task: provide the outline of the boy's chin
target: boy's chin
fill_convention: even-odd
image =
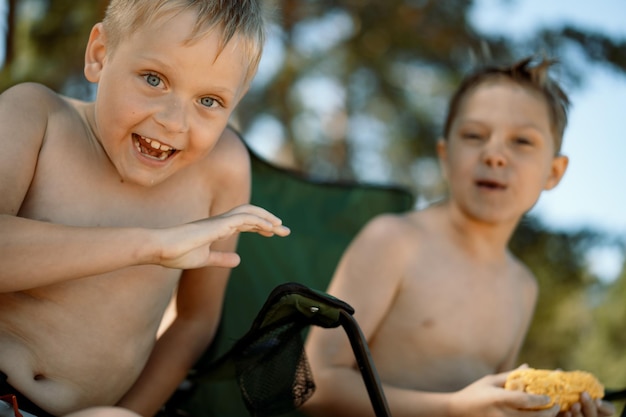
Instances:
[[[161,173],[154,172],[146,173],[144,172],[140,174],[125,174],[120,173],[121,181],[127,184],[131,184],[143,187],[152,187],[158,185],[162,183],[172,175]]]

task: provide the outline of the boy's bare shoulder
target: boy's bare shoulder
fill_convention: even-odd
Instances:
[[[211,163],[221,164],[226,166],[231,165],[238,166],[244,164],[249,166],[250,160],[247,148],[241,136],[231,127],[227,126],[224,130],[210,155]]]
[[[17,139],[24,140],[28,138],[38,141],[43,139],[42,134],[48,127],[50,119],[69,116],[71,119],[76,113],[75,108],[70,104],[70,100],[58,94],[49,88],[39,83],[27,82],[14,85],[0,94],[0,118],[2,122],[4,131],[13,140]]]
[[[411,220],[411,213],[407,212],[402,213],[386,213],[380,214],[371,219],[365,226],[364,231],[370,234],[383,236],[392,235],[397,233],[404,234],[407,227],[412,227],[413,223]]]
[[[250,156],[247,148],[239,134],[230,127],[227,127],[221,135],[214,147],[208,155],[205,166],[210,169],[212,178],[222,181],[220,178],[230,181],[247,177],[250,169]]]
[[[208,156],[204,165],[209,187],[214,190],[214,197],[213,212],[226,211],[234,206],[249,202],[251,182],[250,155],[247,148],[240,135],[228,126],[221,135],[215,146]]]
[[[427,232],[423,226],[419,212],[411,211],[400,213],[386,213],[378,215],[373,218],[363,227],[358,236],[358,240],[370,243],[380,247],[386,251],[393,252],[403,251],[409,248],[413,251],[415,246]]]
[[[410,236],[415,237],[423,234],[427,234],[434,221],[434,216],[430,209],[424,210],[412,210],[400,213],[387,213],[381,214],[375,217],[366,225],[366,229],[371,229],[371,233],[394,236]]]
[[[32,82],[25,82],[13,86],[4,91],[1,96],[3,101],[12,105],[22,108],[27,107],[37,113],[61,106],[65,106],[66,103],[61,96],[49,88],[41,84]]]

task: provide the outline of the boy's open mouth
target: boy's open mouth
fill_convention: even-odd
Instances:
[[[506,185],[490,180],[479,180],[475,182],[479,187],[494,190],[502,190],[506,189]]]
[[[138,151],[144,155],[157,160],[163,161],[173,155],[177,150],[167,145],[163,144],[156,140],[141,136],[142,135],[134,134],[132,136],[133,142]]]

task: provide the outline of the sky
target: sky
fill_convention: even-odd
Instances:
[[[626,238],[626,188],[623,184],[626,179],[626,75],[618,74],[612,70],[582,62],[580,70],[584,72],[586,81],[581,88],[568,91],[572,104],[569,116],[569,122],[564,138],[563,153],[571,159],[568,170],[558,187],[543,194],[531,213],[537,215],[548,227],[561,230],[571,230],[586,227]],[[476,0],[473,19],[480,31],[491,33],[502,33],[522,40],[537,27],[560,26],[566,23],[575,24],[582,28],[601,32],[618,39],[626,39],[626,0],[519,0],[515,1],[497,0]],[[599,248],[591,254],[591,261],[597,273],[608,279],[618,273],[621,268],[623,260],[616,248]]]

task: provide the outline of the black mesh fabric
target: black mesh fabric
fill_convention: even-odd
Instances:
[[[302,333],[303,327],[301,323],[289,322],[271,329],[249,345],[244,349],[234,355],[234,359],[237,379],[245,405],[252,417],[268,417],[286,413],[295,409],[301,405],[313,394],[315,387],[307,359],[304,352]]]
[[[242,398],[247,410],[252,417],[270,417],[294,411],[314,393],[315,386],[304,349],[304,339],[307,328],[312,325],[328,328],[339,326],[339,311],[354,312],[351,306],[325,293],[311,289],[299,283],[289,282],[277,286],[271,293],[255,318],[249,331],[236,341],[229,351],[205,369],[198,369],[198,373],[192,380],[196,386],[204,381],[214,381],[235,378]]]

